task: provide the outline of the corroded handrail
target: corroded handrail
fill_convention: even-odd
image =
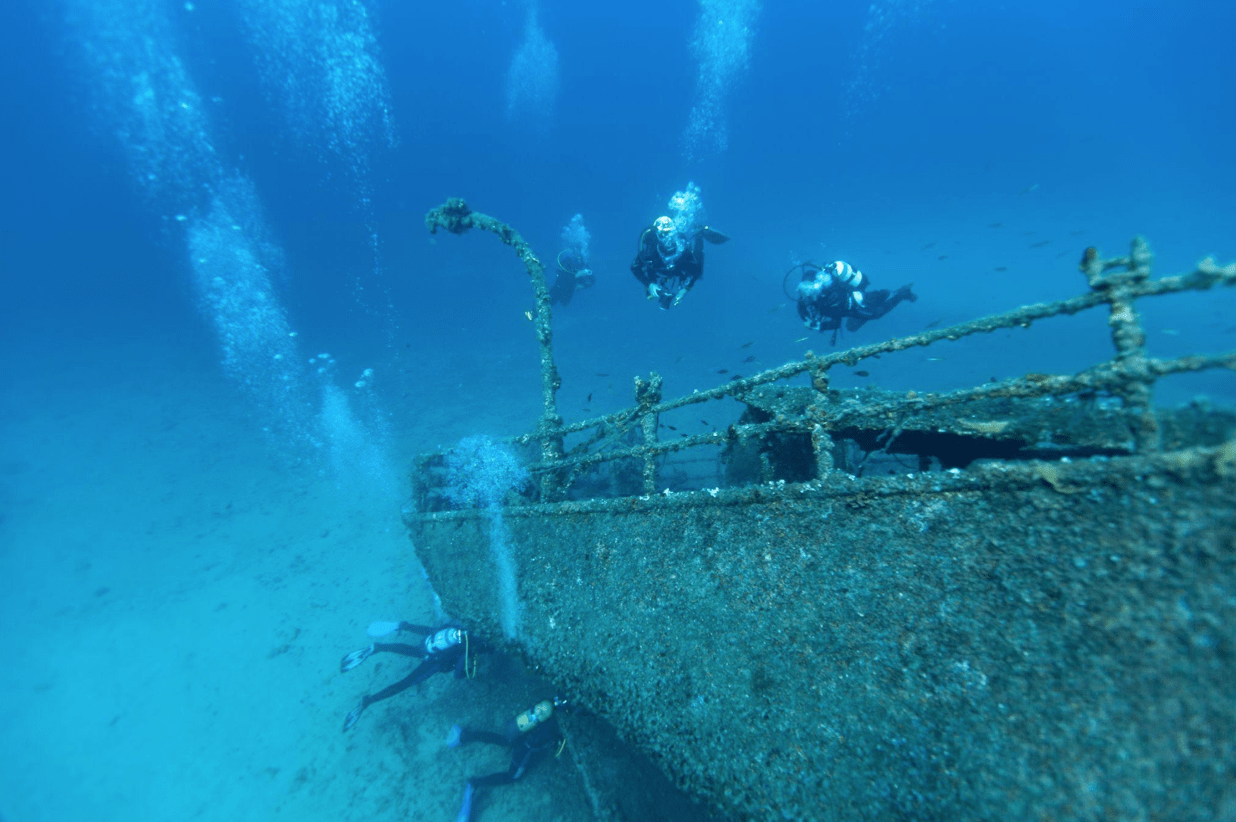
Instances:
[[[553,358],[551,302],[545,276],[545,268],[520,233],[504,222],[483,213],[472,211],[462,198],[450,198],[442,205],[429,211],[424,220],[431,234],[442,228],[453,234],[461,235],[472,228],[493,232],[507,245],[512,247],[523,264],[532,282],[535,299],[535,315],[534,324],[540,349],[542,384],[543,411],[536,437],[542,444],[542,459],[548,461],[559,459],[563,456],[563,421],[556,408],[556,393],[561,384],[561,379]],[[552,479],[547,479],[543,492],[553,496]]]
[[[1145,338],[1133,301],[1143,297],[1236,285],[1236,262],[1222,267],[1209,257],[1188,274],[1150,280],[1153,256],[1143,238],[1134,239],[1129,256],[1101,259],[1094,248],[1087,249],[1079,265],[1092,290],[1067,300],[1035,304],[945,328],[879,342],[820,357],[809,351],[804,359],[702,391],[662,402],[660,375],[635,379],[636,406],[566,425],[556,411],[555,393],[561,382],[553,363],[550,303],[542,265],[518,232],[490,216],[470,211],[462,200],[450,200],[425,218],[432,232],[441,226],[458,235],[473,227],[492,231],[515,248],[531,277],[537,297],[536,329],[541,348],[544,410],[538,430],[507,440],[522,445],[541,443],[541,460],[528,468],[541,477],[542,500],[557,500],[583,469],[624,458],[642,462],[645,493],[655,492],[657,458],[683,449],[792,431],[810,435],[821,475],[831,467],[831,433],[862,418],[881,416],[902,419],[931,410],[972,401],[1009,398],[1026,399],[1103,391],[1121,399],[1136,451],[1151,452],[1158,448],[1159,430],[1150,400],[1154,381],[1166,375],[1220,368],[1236,371],[1236,353],[1165,360],[1146,357]],[[995,383],[944,393],[915,393],[834,407],[826,401],[829,369],[837,365],[854,366],[862,360],[912,348],[1015,327],[1027,328],[1038,320],[1076,313],[1107,304],[1115,357],[1074,375],[1029,374]],[[809,372],[817,398],[802,417],[731,426],[727,432],[713,432],[661,443],[657,437],[657,418],[662,413],[726,397],[740,398],[755,388]],[[590,451],[598,442],[627,434],[638,427],[643,442],[623,448]],[[564,437],[594,428],[593,437],[565,452]]]

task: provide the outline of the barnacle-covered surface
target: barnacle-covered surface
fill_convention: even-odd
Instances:
[[[962,472],[851,480],[842,477],[782,488],[674,495],[650,506],[637,500],[507,509],[526,617],[519,650],[629,741],[650,752],[678,782],[737,818],[887,819],[892,818],[1202,818],[1231,798],[1236,714],[1229,683],[1236,680],[1236,541],[1230,515],[1236,503],[1236,443],[1136,457],[984,465]],[[499,604],[489,577],[485,520],[462,512],[417,523],[415,545],[446,607],[488,633],[496,633]]]

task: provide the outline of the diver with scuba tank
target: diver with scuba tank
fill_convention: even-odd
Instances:
[[[645,288],[648,300],[657,300],[662,311],[677,306],[703,275],[704,255],[704,240],[718,245],[729,240],[728,236],[708,226],[701,226],[689,233],[682,231],[671,217],[663,214],[642,231],[638,243],[637,254],[630,266],[631,273]]]
[[[553,286],[549,289],[551,305],[568,305],[573,297],[577,288],[590,288],[595,282],[596,278],[590,264],[590,254],[589,250],[591,235],[585,226],[581,214],[576,214],[562,231],[561,236],[564,246],[557,256],[558,273]]]
[[[558,697],[540,702],[509,720],[503,733],[473,730],[456,724],[451,728],[446,741],[447,747],[453,748],[474,742],[481,742],[510,748],[511,759],[507,770],[469,779],[466,783],[463,800],[456,822],[471,822],[474,795],[478,788],[510,784],[520,779],[528,769],[545,760],[552,754],[556,759],[565,747],[566,738],[558,724],[556,714],[565,708],[566,701]]]
[[[436,628],[402,622],[376,622],[370,625],[367,632],[370,637],[379,638],[396,633],[411,633],[425,636],[424,641],[413,644],[391,643],[375,643],[344,656],[340,666],[341,673],[354,669],[375,653],[391,653],[421,659],[420,664],[405,678],[372,695],[364,695],[356,707],[348,713],[343,728],[345,732],[352,728],[369,705],[391,697],[426,680],[434,674],[454,671],[456,678],[474,677],[476,670],[476,654],[484,649],[462,627],[451,625]]]
[[[568,305],[573,297],[577,288],[588,288],[595,284],[596,277],[587,260],[577,248],[568,248],[559,253],[557,260],[559,271],[553,285],[549,291],[552,305]]]
[[[903,301],[913,302],[917,300],[911,285],[905,285],[892,292],[883,289],[869,290],[869,278],[845,261],[835,261],[822,266],[809,262],[800,263],[787,272],[785,279],[801,271],[801,279],[791,297],[796,301],[799,316],[807,327],[820,332],[833,332],[832,343],[836,342],[837,332],[844,322],[846,330],[854,333],[868,321],[881,318]]]

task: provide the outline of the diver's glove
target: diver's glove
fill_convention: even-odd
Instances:
[[[676,306],[678,305],[686,294],[688,289],[684,287],[679,290],[674,297],[673,301],[673,305]]]
[[[658,299],[661,295],[661,289],[657,284],[653,283],[648,285],[647,290],[647,299],[651,300],[654,299]]]

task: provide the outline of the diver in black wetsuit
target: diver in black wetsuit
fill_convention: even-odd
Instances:
[[[869,280],[860,272],[844,261],[835,261],[822,267],[809,262],[793,267],[786,277],[800,269],[803,275],[797,287],[796,295],[798,315],[808,327],[821,332],[834,331],[832,342],[836,342],[836,333],[844,320],[847,331],[854,332],[867,322],[884,316],[902,301],[915,302],[917,298],[910,285],[901,286],[895,293],[885,290],[868,290]]]
[[[375,702],[389,698],[426,680],[434,674],[454,671],[456,678],[475,676],[475,654],[484,650],[467,632],[456,626],[445,626],[439,629],[405,622],[393,623],[374,623],[369,630],[371,636],[382,636],[396,632],[410,632],[425,636],[425,641],[415,644],[373,643],[368,647],[350,653],[341,660],[341,672],[350,671],[375,653],[388,652],[422,659],[421,663],[405,678],[372,695],[364,695],[357,706],[347,715],[343,728],[345,732],[355,725],[364,709]]]
[[[560,252],[557,259],[559,271],[553,285],[549,290],[552,305],[568,305],[577,288],[589,288],[595,283],[596,278],[585,257],[580,249],[572,247]]]
[[[703,275],[704,239],[717,245],[729,240],[727,235],[709,226],[702,227],[691,236],[684,236],[669,216],[660,216],[641,233],[636,257],[629,267],[635,277],[645,287],[648,300],[656,299],[663,310],[678,305],[686,294]]]
[[[508,721],[504,733],[472,730],[455,724],[451,729],[445,744],[451,748],[474,742],[482,742],[510,748],[511,760],[507,770],[479,777],[472,777],[466,783],[463,801],[456,822],[470,822],[474,795],[477,788],[510,784],[520,779],[529,768],[547,759],[550,755],[558,756],[565,745],[565,737],[556,721],[555,708],[563,708],[567,703],[556,696],[552,701],[544,700]]]

